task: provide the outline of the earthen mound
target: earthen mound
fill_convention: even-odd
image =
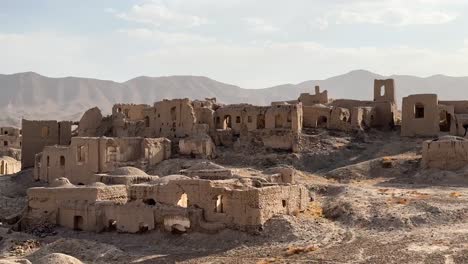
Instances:
[[[153,184],[157,184],[164,185],[173,180],[185,180],[190,179],[192,178],[182,175],[167,175],[169,176],[162,177],[158,179],[154,180],[149,183]]]
[[[57,253],[52,253],[41,258],[37,261],[34,263],[41,264],[83,264],[83,262],[82,262],[76,258],[73,257],[65,254]]]
[[[74,187],[74,185],[70,183],[70,182],[67,178],[61,177],[56,179],[49,185],[52,187]]]
[[[134,175],[145,176],[148,174],[143,171],[137,168],[128,166],[129,167],[122,167],[115,169],[112,173],[111,171],[110,175],[120,175],[118,176],[125,175]]]

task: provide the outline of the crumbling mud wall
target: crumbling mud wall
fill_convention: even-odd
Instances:
[[[147,135],[153,137],[182,138],[190,135],[194,125],[196,122],[195,112],[190,100],[188,99],[176,99],[172,100],[165,100],[154,103],[153,108],[150,108],[145,111],[145,130]]]
[[[144,110],[150,107],[149,105],[143,104],[115,104],[112,109],[112,116],[116,116],[122,113],[126,120],[133,121],[143,120],[144,118]]]
[[[21,130],[16,128],[10,127],[1,127],[0,130],[0,151],[13,148],[14,149],[21,149],[22,139],[21,134]]]
[[[203,158],[215,158],[216,154],[216,148],[214,143],[211,137],[207,135],[197,135],[189,137],[179,140],[179,154]]]
[[[301,102],[303,106],[310,106],[318,104],[328,104],[329,100],[328,97],[328,93],[326,89],[322,92],[320,92],[320,88],[319,86],[315,86],[315,94],[311,95],[310,93],[301,93],[298,99],[298,102]]]
[[[56,178],[65,177],[75,184],[89,184],[95,181],[94,174],[110,172],[121,166],[134,165],[132,166],[143,167],[155,165],[164,160],[170,158],[171,152],[171,144],[169,140],[164,138],[110,138],[104,137],[98,138],[74,137],[70,146],[47,146],[41,154],[37,155],[34,173],[36,180],[52,183]]]
[[[173,175],[149,183],[133,184],[129,186],[121,185],[108,186],[102,183],[97,183],[87,186],[75,186],[64,178],[55,179],[51,187],[32,188],[28,190],[28,209],[22,224],[29,225],[46,222],[63,226],[77,230],[102,231],[113,229],[132,233],[149,231],[159,227],[169,231],[175,228],[179,231],[194,230],[200,229],[209,231],[218,230],[226,227],[248,231],[255,231],[262,227],[265,222],[275,215],[284,214],[294,214],[305,210],[310,198],[307,189],[301,185],[277,185],[258,188],[246,185],[235,188],[232,181],[212,181]]]
[[[165,185],[140,184],[130,186],[129,191],[130,199],[147,201],[151,199],[156,202],[175,206],[188,207],[192,206],[203,209],[203,213],[204,219],[208,222],[222,223],[228,227],[242,229],[261,226],[274,215],[281,214],[290,214],[305,210],[309,200],[308,193],[305,187],[299,185],[283,186],[276,186],[260,188],[247,188],[235,190],[228,188],[220,182],[213,182],[208,180],[192,179],[170,181]],[[285,199],[289,203],[284,203]]]
[[[4,175],[13,174],[21,170],[21,162],[11,157],[5,156],[0,156],[0,175]]]
[[[214,112],[214,116],[215,124],[216,129],[225,130],[232,130],[233,134],[240,134],[242,129],[249,131],[260,129],[265,129],[265,116],[266,112],[269,107],[259,106],[255,106],[247,104],[240,104],[236,105],[229,105],[223,106],[218,109]]]
[[[374,82],[374,101],[377,102],[390,102],[396,104],[396,100],[395,85],[394,79],[382,79],[384,80],[375,79]]]
[[[435,168],[443,170],[457,170],[462,168],[468,165],[468,140],[459,137],[449,136],[445,136],[435,140],[428,140],[423,142],[422,155],[422,168]]]
[[[100,128],[102,125],[103,116],[99,108],[95,107],[86,111],[83,115],[79,122],[78,131],[78,136],[81,137],[87,137],[100,136]]]
[[[38,187],[28,189],[28,209],[22,224],[27,225],[32,225],[45,222],[63,226],[74,230],[95,231],[98,226],[99,216],[100,212],[96,210],[96,203],[100,201],[117,202],[119,203],[127,201],[127,193],[125,185],[120,185],[106,186],[103,184],[97,184],[93,186],[74,186],[64,179],[61,184],[53,187]]]
[[[35,163],[35,155],[41,152],[45,146],[60,145],[69,145],[71,140],[71,130],[72,122],[66,121],[56,122],[58,121],[32,121],[23,119],[22,122],[22,169],[26,168],[33,167]]]
[[[402,109],[402,115],[401,136],[436,136],[440,133],[439,122],[439,114],[438,99],[436,94],[418,94],[416,95],[411,95],[403,98]]]
[[[329,128],[329,124],[331,117],[332,107],[327,106],[319,104],[318,105],[310,106],[303,106],[303,127],[306,128]]]
[[[302,131],[303,117],[302,104],[298,103],[300,104],[294,105],[276,105],[268,107],[265,113],[265,129],[290,129],[292,132],[299,133]]]

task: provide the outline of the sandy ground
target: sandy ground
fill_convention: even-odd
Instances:
[[[323,131],[309,131],[306,139],[309,149],[303,153],[282,153],[252,149],[231,151],[219,148],[219,157],[213,163],[236,169],[242,174],[258,174],[269,167],[279,165],[290,165],[298,169],[299,181],[307,185],[314,196],[308,210],[296,216],[278,216],[268,222],[262,232],[252,235],[228,229],[215,234],[190,233],[177,235],[156,231],[143,234],[125,234],[110,232],[98,234],[68,230],[58,227],[45,229],[40,232],[14,232],[6,222],[0,229],[0,258],[12,260],[27,259],[34,263],[50,253],[63,253],[74,257],[85,263],[423,263],[468,263],[468,170],[453,172],[433,170],[420,170],[420,147],[422,139],[399,138],[398,132],[379,132],[373,131],[368,134],[347,134]],[[31,172],[26,171],[19,174],[0,178],[0,216],[21,212],[26,204],[25,188],[36,184],[29,180]],[[164,176],[200,163],[202,160],[189,160],[180,158],[166,161],[151,170],[152,173]]]

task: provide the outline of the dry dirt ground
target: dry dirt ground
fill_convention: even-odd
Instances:
[[[294,153],[267,151],[255,149],[230,150],[220,148],[218,157],[212,163],[238,170],[239,174],[259,174],[267,168],[278,165],[289,165],[298,169],[299,181],[307,185],[314,197],[307,211],[294,216],[279,216],[267,222],[263,231],[253,235],[231,230],[225,230],[215,234],[189,233],[178,235],[156,231],[143,234],[123,234],[112,232],[98,234],[68,230],[58,227],[45,227],[41,230],[13,231],[5,218],[0,231],[0,259],[32,262],[37,264],[49,253],[64,253],[87,263],[331,263],[468,263],[468,169],[455,172],[420,169],[420,147],[423,139],[400,138],[397,131],[387,133],[374,131],[364,134],[348,134],[324,131],[308,131],[303,140],[308,149],[303,153]],[[37,184],[30,181],[31,171],[26,171],[19,174],[0,178],[0,218],[20,212],[26,204],[25,188]],[[207,161],[176,158],[161,163],[149,172],[163,176]]]

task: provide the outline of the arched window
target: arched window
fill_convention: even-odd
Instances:
[[[186,193],[183,193],[180,198],[178,202],[177,203],[178,206],[186,208],[188,207],[188,203],[189,203],[188,197]]]
[[[223,196],[221,195],[217,195],[215,198],[216,201],[215,204],[214,212],[219,213],[224,213],[224,211]]]
[[[320,116],[317,121],[317,127],[322,128],[326,128],[327,126],[327,117],[325,116]]]
[[[150,127],[150,120],[149,116],[145,116],[145,127]]]
[[[224,118],[224,120],[223,129],[232,128],[232,122],[231,117],[230,115],[226,115]]]
[[[60,166],[65,166],[65,157],[64,156],[60,156]]]

